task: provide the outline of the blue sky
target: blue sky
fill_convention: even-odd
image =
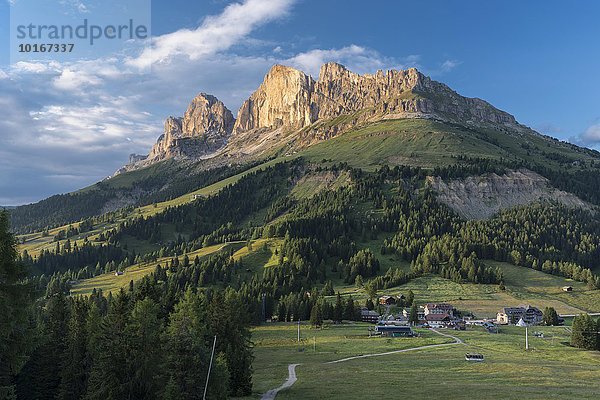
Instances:
[[[479,97],[512,114],[522,123],[546,134],[598,149],[600,144],[600,46],[600,3],[587,0],[570,3],[555,1],[368,1],[264,0],[151,1],[152,40],[137,46],[124,42],[122,48],[100,45],[79,58],[10,63],[10,10],[24,0],[0,1],[0,204],[11,205],[36,201],[50,195],[71,191],[98,181],[126,163],[128,153],[147,153],[161,131],[164,119],[169,115],[182,115],[192,97],[201,91],[216,95],[234,112],[259,84],[270,65],[283,62],[315,75],[321,62],[339,61],[360,74],[380,69],[416,67],[436,80],[442,81],[465,96]],[[58,8],[77,18],[94,17],[105,3],[99,0],[55,0]],[[32,17],[40,10],[31,8]]]

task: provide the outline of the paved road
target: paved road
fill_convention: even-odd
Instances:
[[[405,349],[387,352],[362,355],[350,357],[325,363],[326,364],[335,364],[356,359],[379,356],[394,354],[425,349],[452,346],[465,343],[460,339],[452,335],[440,332],[434,329],[430,330],[440,335],[454,339],[454,342],[450,343],[428,345]],[[285,383],[276,389],[271,389],[262,396],[261,400],[273,400],[279,391],[291,387],[297,380],[295,369],[298,364],[289,364],[288,368],[289,376]]]
[[[279,387],[275,389],[271,389],[262,396],[261,400],[272,400],[275,398],[279,391],[291,387],[295,383],[297,379],[295,369],[299,364],[288,364],[288,373],[289,375],[287,380]]]

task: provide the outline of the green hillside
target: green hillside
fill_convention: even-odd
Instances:
[[[204,332],[196,345],[201,358],[208,354],[214,336],[219,337],[215,374],[227,374],[241,389],[235,393],[257,396],[281,384],[288,363],[300,362],[298,386],[279,395],[283,398],[320,398],[343,392],[346,398],[364,398],[363,388],[346,382],[348,372],[362,373],[381,387],[400,371],[417,380],[417,371],[439,371],[453,368],[467,376],[447,382],[450,393],[457,393],[468,379],[476,379],[483,373],[463,361],[464,351],[483,351],[489,359],[485,373],[494,373],[493,388],[512,378],[516,365],[527,365],[523,373],[528,380],[535,375],[544,380],[572,373],[557,370],[565,358],[577,368],[593,368],[594,355],[564,344],[570,340],[570,332],[554,326],[543,330],[559,343],[531,339],[537,353],[524,353],[515,327],[505,328],[496,336],[473,329],[457,334],[467,342],[465,350],[446,336],[419,329],[421,336],[413,340],[369,338],[366,324],[360,324],[360,308],[376,302],[378,296],[414,293],[414,308],[428,302],[449,302],[461,312],[492,318],[501,307],[527,304],[565,314],[600,311],[600,220],[595,210],[575,209],[553,202],[533,203],[502,211],[486,220],[465,221],[440,202],[425,183],[432,173],[446,180],[528,167],[548,177],[553,184],[598,205],[597,166],[594,154],[535,135],[512,137],[500,132],[474,132],[467,128],[421,120],[399,120],[374,123],[300,151],[219,175],[210,173],[201,182],[190,180],[190,188],[168,198],[91,217],[68,224],[19,236],[20,261],[32,272],[26,282],[46,306],[43,312],[74,335],[82,335],[93,322],[102,347],[123,355],[143,346],[146,353],[169,358],[169,370],[190,354],[186,332]],[[332,369],[322,363],[377,352],[407,350],[414,356],[398,353],[390,362],[393,374],[381,372],[380,363],[372,358],[357,358]],[[104,183],[116,190],[126,190],[142,177],[165,173],[160,164]],[[298,321],[325,321],[326,329],[309,331],[313,338],[312,354],[305,326],[300,349],[290,336]],[[37,354],[23,370],[35,377],[37,360],[46,360],[45,354]],[[321,372],[331,383],[330,388],[311,384]],[[530,390],[525,382],[509,393],[517,398]],[[592,397],[588,389],[573,389],[580,398]],[[57,335],[48,341],[54,348],[63,344]],[[182,349],[174,361],[166,349]],[[171,347],[145,348],[147,341]],[[478,393],[478,385],[469,385],[467,393]],[[411,350],[415,347],[431,346],[434,350]],[[536,372],[545,361],[548,366],[541,374]],[[572,293],[561,290],[565,284],[573,287]],[[151,338],[139,338],[147,332],[154,332]],[[265,326],[265,320],[280,321]]]
[[[300,153],[315,163],[325,159],[335,162],[345,162],[356,167],[371,169],[383,165],[411,165],[429,168],[455,164],[459,156],[475,158],[503,159],[509,161],[521,160],[554,168],[565,168],[576,170],[572,164],[578,162],[588,165],[593,161],[600,162],[600,154],[591,150],[582,148],[539,135],[526,129],[520,134],[490,129],[476,128],[421,119],[403,119],[375,122],[358,129],[343,134],[330,140],[316,144]]]
[[[371,170],[384,165],[409,165],[428,169],[460,164],[466,159],[487,159],[508,166],[526,166],[549,178],[560,188],[580,195],[592,187],[599,187],[600,156],[598,152],[545,137],[525,128],[520,132],[479,128],[422,119],[402,119],[372,122],[306,148],[298,146],[291,157],[280,154],[279,161],[300,156],[312,163],[328,165],[341,162],[359,168]],[[149,204],[160,203],[188,195],[198,188],[219,182],[230,183],[241,172],[260,164],[264,161],[250,157],[236,165],[212,167],[206,161],[184,162],[168,160],[141,169],[123,173],[73,193],[54,196],[41,202],[11,210],[13,229],[22,232],[39,231],[46,227],[56,227],[121,208]],[[326,122],[331,125],[344,124],[344,118],[340,117]],[[585,199],[600,202],[600,196],[596,191]]]

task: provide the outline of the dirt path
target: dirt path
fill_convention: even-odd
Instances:
[[[288,364],[288,373],[289,375],[287,380],[279,387],[268,391],[262,396],[261,400],[272,400],[275,398],[279,391],[291,387],[295,383],[297,379],[295,369],[299,364]]]
[[[405,349],[392,351],[381,353],[368,354],[350,357],[338,360],[330,361],[325,364],[334,364],[351,360],[372,357],[388,355],[419,350],[431,348],[435,348],[442,347],[451,346],[459,344],[465,344],[462,340],[452,335],[446,334],[433,329],[430,330],[442,336],[448,337],[454,339],[455,341],[451,343],[436,344],[428,345]]]
[[[461,339],[452,335],[440,332],[434,329],[430,330],[442,336],[451,338],[455,341],[451,343],[435,344],[422,346],[411,348],[380,353],[366,354],[327,362],[324,364],[335,364],[356,359],[388,355],[425,349],[452,346],[461,344],[465,344]],[[261,400],[274,400],[279,391],[291,387],[297,380],[295,369],[299,364],[288,364],[288,370],[289,376],[285,383],[276,389],[271,389],[262,396]]]

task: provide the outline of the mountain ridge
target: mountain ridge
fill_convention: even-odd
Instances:
[[[434,174],[437,167],[469,167],[470,163],[494,163],[510,169],[526,168],[549,179],[552,186],[571,193],[592,204],[600,204],[600,153],[542,135],[517,122],[512,116],[482,100],[462,97],[443,83],[435,82],[415,69],[359,75],[334,62],[323,65],[318,81],[294,68],[275,65],[267,74],[265,80],[241,108],[236,119],[223,103],[211,95],[202,92],[191,102],[183,116],[166,118],[164,133],[153,146],[148,156],[131,155],[129,163],[110,178],[71,194],[51,197],[38,203],[11,210],[12,226],[22,232],[59,225],[133,206],[145,205],[175,198],[269,160],[285,160],[303,156],[309,163],[327,166],[342,163],[367,171],[383,167],[405,166],[420,167]],[[468,169],[477,176],[477,169]]]
[[[270,68],[260,85],[240,107],[235,119],[231,113],[216,97],[202,93],[193,99],[183,118],[169,117],[165,122],[164,132],[146,158],[135,158],[117,173],[144,167],[167,158],[181,157],[195,159],[216,157],[220,155],[239,156],[254,152],[263,152],[276,145],[267,136],[274,133],[279,142],[297,139],[289,133],[297,133],[303,144],[308,145],[332,138],[359,125],[384,119],[422,118],[520,132],[527,128],[518,123],[512,115],[496,108],[482,99],[463,97],[444,84],[433,80],[415,69],[378,71],[374,74],[356,74],[339,63],[329,62],[322,66],[317,80],[295,68],[278,64]],[[344,125],[325,126],[322,122],[346,116],[354,116]],[[214,120],[219,121],[213,134],[208,128]],[[270,143],[266,146],[259,145],[265,138]],[[212,106],[197,107],[204,101]],[[205,144],[206,138],[217,139]]]

